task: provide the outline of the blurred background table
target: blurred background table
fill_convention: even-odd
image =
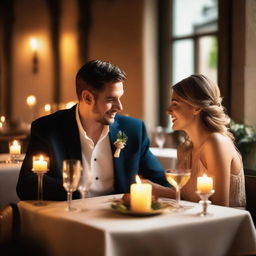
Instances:
[[[247,211],[212,205],[209,208],[210,215],[205,217],[200,217],[201,208],[200,204],[182,201],[182,203],[193,207],[184,212],[178,213],[167,211],[159,215],[143,217],[139,217],[120,214],[110,208],[112,198],[120,198],[123,195],[112,195],[110,196],[105,196],[73,201],[73,206],[84,210],[79,210],[72,212],[65,211],[66,206],[66,202],[47,202],[47,205],[41,207],[35,206],[33,201],[21,201],[18,203],[21,219],[21,226],[22,232],[26,237],[30,237],[49,251],[50,256],[88,255],[101,256],[136,256],[146,255],[151,256],[166,255],[184,256],[205,255],[209,256],[224,255],[251,255],[256,254],[256,238],[254,226],[250,215]]]
[[[19,199],[16,193],[16,186],[20,170],[21,165],[21,161],[20,163],[5,163],[5,161],[9,159],[11,155],[7,154],[0,154],[0,208],[9,203],[15,203],[19,201]],[[24,155],[21,155],[20,159],[24,159]]]
[[[177,149],[175,148],[162,148],[162,149],[154,147],[150,147],[150,151],[156,156],[164,168],[165,169],[174,168],[175,166],[176,161],[177,157]]]

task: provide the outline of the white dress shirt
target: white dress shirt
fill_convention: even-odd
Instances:
[[[109,130],[109,126],[105,125],[103,129],[99,139],[95,145],[93,139],[89,138],[84,129],[80,120],[79,111],[79,105],[77,105],[76,110],[76,119],[79,131],[81,147],[82,163],[84,171],[92,171],[92,184],[89,191],[89,197],[99,196],[111,193],[113,190],[114,179],[113,162],[113,158],[112,153],[109,136],[108,137]]]

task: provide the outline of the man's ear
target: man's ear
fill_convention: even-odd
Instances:
[[[92,93],[87,90],[83,90],[82,93],[82,99],[86,104],[91,105],[93,103],[94,97]]]

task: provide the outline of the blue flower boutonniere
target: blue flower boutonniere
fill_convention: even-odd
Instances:
[[[124,148],[126,144],[128,139],[127,135],[123,132],[122,131],[118,131],[117,136],[117,138],[115,142],[114,143],[115,147],[116,145],[116,150],[114,154],[115,159],[116,158],[120,158],[119,157],[121,150],[122,149]]]

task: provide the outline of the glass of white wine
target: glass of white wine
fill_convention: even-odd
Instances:
[[[191,173],[191,169],[168,169],[166,170],[165,171],[165,175],[166,179],[169,183],[175,187],[176,191],[176,207],[177,209],[181,209],[184,207],[180,205],[180,192],[183,186],[187,183],[190,178]]]
[[[81,172],[81,161],[79,160],[73,159],[69,159],[67,160],[63,160],[63,185],[65,189],[67,192],[67,206],[66,210],[69,211],[73,211],[77,209],[71,207],[72,198],[72,194],[77,188],[79,183]]]
[[[87,198],[88,197],[90,188],[92,184],[93,179],[91,170],[89,168],[83,167],[81,173],[80,179],[78,187],[79,193],[80,191],[81,199],[83,200]]]
[[[155,135],[154,139],[155,137],[155,142],[157,145],[160,151],[161,150],[162,150],[166,139],[165,135],[166,136],[164,129],[162,126],[157,126],[155,130],[154,137]]]

